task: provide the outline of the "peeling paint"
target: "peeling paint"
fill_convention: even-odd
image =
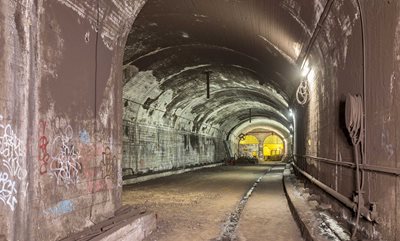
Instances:
[[[259,35],[257,36],[268,44],[268,46],[274,47],[272,48],[287,60],[287,61],[293,64],[295,63],[295,59],[290,56],[282,50],[275,45],[269,40],[265,37],[261,35]]]
[[[74,211],[74,206],[72,201],[68,200],[65,200],[58,203],[54,206],[44,211],[45,214],[50,215],[55,215],[57,216],[66,214],[71,212]]]
[[[399,62],[400,62],[400,17],[398,17],[396,28],[394,36],[395,41],[394,42],[394,59]],[[400,69],[399,70],[400,72]]]
[[[324,1],[320,0],[314,0],[314,9],[315,13],[314,17],[315,16],[313,25],[315,29],[315,25],[316,27],[322,14],[324,10]]]
[[[71,9],[83,19],[87,19],[90,23],[94,31],[99,32],[104,44],[109,50],[113,50],[117,41],[118,37],[122,34],[121,27],[124,27],[124,22],[132,23],[135,18],[144,4],[146,0],[128,1],[121,1],[111,0],[113,8],[109,9],[111,4],[100,1],[98,6],[95,1],[89,2],[87,1],[83,2],[75,0],[56,0],[60,3]],[[125,26],[125,28],[130,28],[130,26]]]
[[[90,137],[89,133],[85,130],[81,130],[79,134],[79,135],[81,142],[87,145],[88,144],[90,144]]]

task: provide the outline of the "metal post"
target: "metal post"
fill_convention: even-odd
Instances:
[[[252,118],[252,111],[250,108],[249,113],[249,121],[251,124]]]
[[[206,76],[207,80],[207,88],[206,86],[207,90],[206,88],[207,94],[207,99],[211,98],[210,97],[210,76],[212,72],[213,71],[205,71]]]

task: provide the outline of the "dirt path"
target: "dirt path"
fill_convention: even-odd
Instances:
[[[256,190],[248,201],[244,210],[241,216],[237,231],[237,236],[240,241],[263,241],[267,240],[280,241],[298,241],[303,240],[299,229],[292,216],[284,193],[282,181],[282,175],[283,169],[275,166],[261,181],[258,185]]]
[[[264,174],[267,168],[262,166],[236,167],[229,166],[209,169],[162,178],[134,185],[124,188],[123,197],[123,203],[145,208],[158,214],[158,227],[157,231],[148,237],[147,241],[162,240],[170,241],[205,240],[211,240],[219,237],[228,217],[235,210],[243,196],[252,186],[257,179]],[[289,212],[289,218],[292,218]]]

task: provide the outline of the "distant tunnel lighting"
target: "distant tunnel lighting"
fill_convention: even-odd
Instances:
[[[289,116],[293,116],[293,112],[292,109],[289,109]]]
[[[290,129],[293,130],[293,125],[290,125]]]

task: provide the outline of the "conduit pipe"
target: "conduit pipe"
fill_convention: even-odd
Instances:
[[[313,46],[321,30],[326,19],[335,0],[328,0],[325,6],[324,7],[322,14],[321,14],[317,24],[309,41],[309,42],[305,47],[305,49],[303,57],[299,58],[297,61],[298,65],[299,63],[301,67],[300,69],[303,69],[309,54],[310,54],[312,46]]]
[[[355,212],[356,210],[357,212],[357,204],[351,200],[318,180],[306,172],[302,170],[293,162],[292,161],[292,166],[305,177],[314,184],[333,197]],[[378,222],[378,220],[375,212],[368,209],[364,207],[360,207],[360,214],[367,220],[371,222]]]
[[[356,166],[354,163],[350,162],[340,161],[340,162],[333,159],[326,158],[307,155],[298,155],[294,154],[295,157],[297,157],[309,160],[315,162],[320,162],[338,166],[346,167],[351,168],[355,168]],[[365,164],[360,164],[360,169],[371,172],[376,173],[381,173],[385,174],[390,175],[400,176],[400,169],[398,168],[385,167],[381,166],[377,166]]]

